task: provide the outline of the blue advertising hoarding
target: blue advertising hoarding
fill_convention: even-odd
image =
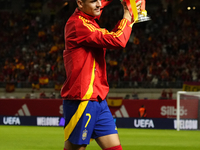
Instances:
[[[162,118],[144,118],[146,119],[140,118],[114,118],[116,125],[119,128],[133,128],[152,129],[176,129],[176,125],[177,125],[176,119]],[[25,116],[0,116],[0,125],[15,125],[34,126],[64,126],[64,124],[65,122],[63,117],[49,117]],[[180,122],[180,129],[187,130],[197,130],[198,128],[198,120],[192,119],[181,119]]]
[[[152,129],[175,129],[177,128],[177,124],[176,119],[162,118],[152,118],[154,119],[147,118],[143,119],[139,118],[115,118],[116,126],[119,128],[135,128]],[[197,130],[198,128],[198,121],[193,119],[181,119],[180,122],[180,129],[189,130]]]

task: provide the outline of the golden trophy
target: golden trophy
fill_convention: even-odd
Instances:
[[[146,1],[144,0],[123,0],[121,1],[125,1],[130,13],[132,17],[133,22],[136,23],[147,21],[151,20],[149,16],[147,16],[147,11],[145,9]],[[136,4],[140,1],[141,1],[140,9],[141,9],[139,13],[137,7],[137,5]]]

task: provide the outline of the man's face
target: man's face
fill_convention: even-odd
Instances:
[[[81,1],[83,0],[78,0],[77,4],[78,4],[80,10],[87,14],[91,16],[99,16],[100,14],[100,7],[102,6],[101,4],[101,0],[89,0]]]

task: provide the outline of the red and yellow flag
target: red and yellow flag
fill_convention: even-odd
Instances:
[[[99,16],[96,18],[99,19],[102,13],[104,7],[108,5],[113,1],[111,0],[103,0],[101,1],[102,5],[100,11],[101,11]]]

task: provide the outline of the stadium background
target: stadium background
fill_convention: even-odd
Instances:
[[[198,83],[200,75],[199,66],[200,62],[198,58],[200,54],[199,49],[199,17],[199,4],[198,0],[189,1],[185,0],[162,0],[158,1],[154,0],[147,0],[147,10],[152,20],[148,22],[141,23],[134,26],[132,34],[126,48],[122,50],[107,50],[106,58],[108,74],[108,80],[111,90],[110,94],[114,90],[114,97],[116,94],[115,89],[132,89],[132,91],[119,95],[124,97],[135,92],[141,95],[140,98],[151,98],[156,99],[160,96],[163,89],[172,89],[174,99],[177,90],[181,90],[185,82]],[[49,94],[54,91],[57,97],[60,89],[65,78],[65,73],[62,61],[62,51],[64,47],[63,29],[66,21],[73,12],[76,5],[74,1],[58,0],[31,0],[27,1],[23,0],[16,1],[6,0],[0,0],[0,25],[1,29],[0,46],[0,53],[1,57],[0,62],[0,97],[24,97],[24,94],[31,93],[30,88],[47,88],[45,91]],[[111,30],[115,24],[122,16],[122,10],[119,0],[114,0],[104,11],[99,22],[101,26]],[[15,93],[9,94],[5,93],[5,88],[7,92],[17,91],[23,94],[17,95]],[[108,15],[111,11],[112,15]],[[36,94],[39,92],[35,90]]]
[[[147,12],[151,18],[151,21],[135,24],[129,41],[125,49],[119,50],[107,50],[106,58],[108,74],[108,81],[111,89],[107,97],[119,97],[125,99],[176,99],[176,92],[180,90],[199,91],[199,85],[200,72],[199,67],[200,63],[199,58],[200,54],[199,35],[199,9],[200,3],[196,0],[191,1],[183,0],[147,0],[146,5]],[[73,12],[76,5],[74,1],[58,0],[31,0],[27,1],[23,0],[14,1],[10,0],[0,0],[0,44],[0,95],[2,99],[9,98],[31,99],[40,98],[60,98],[59,91],[65,78],[65,74],[62,57],[62,52],[64,48],[64,41],[63,32],[64,26],[68,18]],[[105,9],[99,22],[100,26],[111,30],[116,23],[122,16],[122,10],[119,0],[115,0]],[[168,94],[172,92],[172,95]]]

